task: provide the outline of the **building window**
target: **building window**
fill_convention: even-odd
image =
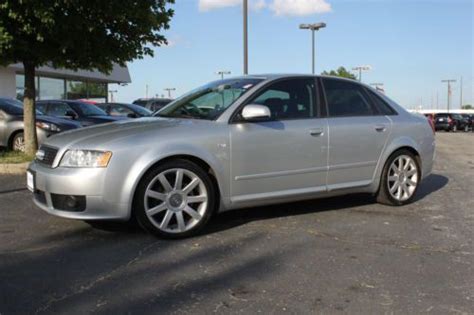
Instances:
[[[88,98],[87,91],[87,85],[85,82],[77,81],[67,81],[66,87],[66,91],[67,99],[84,99]]]
[[[107,84],[101,83],[96,83],[88,82],[88,97],[89,99],[100,100],[106,100],[107,96]]]
[[[23,100],[24,94],[24,88],[25,78],[23,74],[16,74],[16,98],[19,100]],[[37,99],[39,99],[38,83],[38,77],[35,78],[36,100]]]
[[[45,77],[40,77],[39,84],[39,98],[42,100],[60,99],[64,99],[64,79],[57,79]]]

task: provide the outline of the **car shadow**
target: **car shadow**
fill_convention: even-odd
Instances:
[[[315,199],[304,201],[241,209],[220,213],[213,218],[206,229],[201,234],[210,234],[229,229],[254,221],[265,220],[282,217],[302,215],[310,213],[314,213],[358,207],[377,203],[375,197],[370,194],[352,194],[326,198]],[[417,202],[423,199],[446,186],[450,180],[446,177],[438,174],[431,174],[423,181],[418,190],[413,202]]]

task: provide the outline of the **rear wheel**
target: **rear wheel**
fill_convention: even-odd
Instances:
[[[379,191],[377,197],[377,201],[384,204],[398,206],[406,204],[412,201],[418,188],[421,177],[420,167],[416,158],[410,151],[403,149],[394,153],[388,160],[382,173],[381,181]]]
[[[158,236],[166,238],[181,238],[196,234],[209,221],[216,204],[216,197],[215,188],[209,175],[197,165],[187,160],[180,159],[167,162],[157,167],[145,175],[139,185],[135,196],[134,209],[137,221],[146,230]]]

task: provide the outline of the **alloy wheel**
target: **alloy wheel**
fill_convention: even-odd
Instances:
[[[145,213],[152,224],[161,231],[169,233],[182,233],[190,230],[198,224],[204,216],[208,206],[208,192],[202,179],[192,171],[181,168],[171,168],[160,173],[151,180],[145,191],[144,199]]]
[[[408,200],[412,196],[415,191],[419,181],[419,177],[417,165],[413,158],[407,155],[400,155],[393,161],[389,168],[387,184],[390,195],[395,199],[399,201],[403,201]]]
[[[13,145],[13,149],[14,151],[18,151],[25,152],[26,147],[24,137],[23,135],[19,135],[15,137]]]

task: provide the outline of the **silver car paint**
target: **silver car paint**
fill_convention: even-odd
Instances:
[[[220,194],[220,211],[238,208],[359,192],[375,193],[378,189],[381,173],[385,162],[394,151],[402,147],[409,147],[418,152],[421,161],[423,178],[431,172],[434,153],[434,135],[426,119],[410,114],[400,106],[381,94],[399,114],[394,116],[383,116],[336,118],[321,118],[250,123],[229,123],[232,114],[251,97],[253,93],[270,82],[287,77],[310,77],[306,76],[271,75],[262,77],[267,79],[253,87],[215,121],[180,119],[146,118],[118,122],[90,127],[52,137],[45,141],[47,145],[60,148],[52,169],[33,162],[30,167],[36,174],[36,187],[46,192],[47,206],[34,201],[42,209],[58,216],[81,219],[126,219],[130,217],[135,189],[145,172],[164,159],[177,156],[187,156],[199,159],[209,165],[217,181]],[[58,167],[62,155],[69,149],[112,150],[113,155],[108,167],[104,169],[77,169]],[[52,207],[49,193],[80,195],[87,195],[87,210],[79,213],[61,211]],[[384,131],[376,130],[383,125]]]

